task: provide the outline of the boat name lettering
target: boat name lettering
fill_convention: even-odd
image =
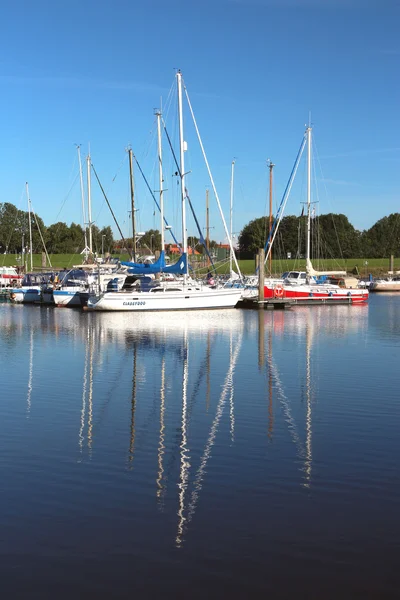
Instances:
[[[133,306],[144,305],[147,303],[144,301],[127,301],[122,303],[124,304],[122,305],[127,306]]]

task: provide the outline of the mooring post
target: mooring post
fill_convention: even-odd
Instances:
[[[260,248],[258,254],[258,264],[259,268],[258,272],[259,276],[259,303],[260,301],[259,307],[263,309],[264,293],[264,266],[265,252],[263,248]]]

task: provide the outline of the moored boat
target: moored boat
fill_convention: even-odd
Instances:
[[[306,250],[306,272],[290,272],[284,275],[282,281],[266,280],[264,284],[264,299],[289,299],[297,301],[298,303],[317,304],[325,303],[330,304],[339,304],[343,303],[356,304],[362,304],[368,301],[369,293],[367,289],[361,289],[357,287],[345,287],[329,282],[329,277],[335,278],[346,278],[346,272],[340,271],[316,271],[313,267],[310,256],[311,224],[311,127],[307,126],[303,143],[307,143],[307,227]]]

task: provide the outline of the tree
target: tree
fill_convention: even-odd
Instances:
[[[145,254],[147,250],[153,254],[156,250],[161,251],[161,235],[159,231],[154,229],[149,229],[151,230],[146,231],[144,235],[140,239],[137,246],[143,249]]]
[[[368,230],[361,235],[361,242],[364,256],[372,258],[378,258],[387,257],[392,254],[398,257],[400,254],[400,213],[393,213],[388,216],[383,218],[378,221]]]
[[[261,217],[251,221],[244,227],[239,236],[238,241],[240,254],[243,256],[253,257],[257,253],[259,249],[264,247],[267,236],[269,225],[268,221],[266,217]]]
[[[361,236],[360,232],[356,230],[345,215],[328,213],[330,214],[322,215],[317,219],[311,220],[317,224],[313,229],[312,248],[312,255],[319,256],[337,258],[349,258],[361,255]]]

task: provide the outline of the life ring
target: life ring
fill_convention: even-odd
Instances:
[[[274,294],[275,298],[283,298],[284,292],[283,287],[280,285],[279,285],[274,288]]]

